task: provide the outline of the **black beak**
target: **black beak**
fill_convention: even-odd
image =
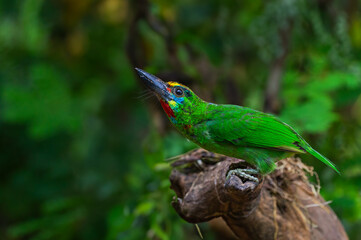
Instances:
[[[141,69],[137,68],[135,68],[139,76],[147,87],[156,94],[160,97],[165,100],[169,100],[171,99],[171,95],[168,91],[167,88],[167,84],[157,77],[149,73],[148,73]]]

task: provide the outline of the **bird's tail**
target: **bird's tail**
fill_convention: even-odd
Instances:
[[[324,156],[315,150],[310,146],[309,145],[306,149],[306,151],[324,163],[330,167],[334,170],[339,174],[340,174],[339,170],[336,167],[336,165]]]

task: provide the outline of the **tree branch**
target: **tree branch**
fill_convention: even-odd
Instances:
[[[259,177],[259,184],[233,175],[227,181],[226,176],[228,171],[235,168],[249,166],[245,161],[212,153],[205,150],[199,149],[178,157],[173,164],[175,168],[170,175],[171,187],[177,195],[172,204],[179,215],[190,223],[197,223],[207,221],[217,217],[222,217],[236,235],[241,239],[348,239],[343,227],[335,214],[319,194],[316,187],[308,182],[307,174],[313,174],[312,168],[306,166],[297,158],[290,158],[279,161],[277,170],[263,178]]]

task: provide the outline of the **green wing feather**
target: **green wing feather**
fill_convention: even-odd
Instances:
[[[227,110],[219,113],[215,113],[211,121],[207,122],[209,132],[212,138],[216,141],[228,141],[237,146],[265,148],[270,149],[293,152],[296,153],[304,153],[305,151],[300,145],[304,140],[291,127],[277,119],[276,117],[247,108],[230,106],[231,105],[225,105]]]
[[[277,151],[284,151],[296,153],[309,153],[339,173],[339,172],[333,163],[315,150],[294,130],[288,125],[284,123],[277,118],[271,115],[256,111],[252,109],[237,106],[227,105],[223,105],[224,107],[223,111],[214,113],[211,120],[207,122],[207,128],[214,141],[227,141],[237,146],[273,149]]]

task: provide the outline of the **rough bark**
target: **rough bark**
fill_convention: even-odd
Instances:
[[[217,217],[222,217],[234,233],[239,239],[319,239],[340,240],[348,238],[342,225],[333,211],[318,192],[318,187],[311,184],[308,180],[307,174],[313,175],[312,167],[305,166],[298,158],[290,158],[279,161],[277,169],[271,174],[264,177],[258,176],[259,184],[236,176],[226,179],[227,172],[231,169],[242,167],[249,167],[245,161],[212,153],[202,149],[199,149],[175,158],[173,165],[174,169],[170,175],[171,187],[177,195],[172,204],[179,215],[190,223],[198,223],[208,221]]]

